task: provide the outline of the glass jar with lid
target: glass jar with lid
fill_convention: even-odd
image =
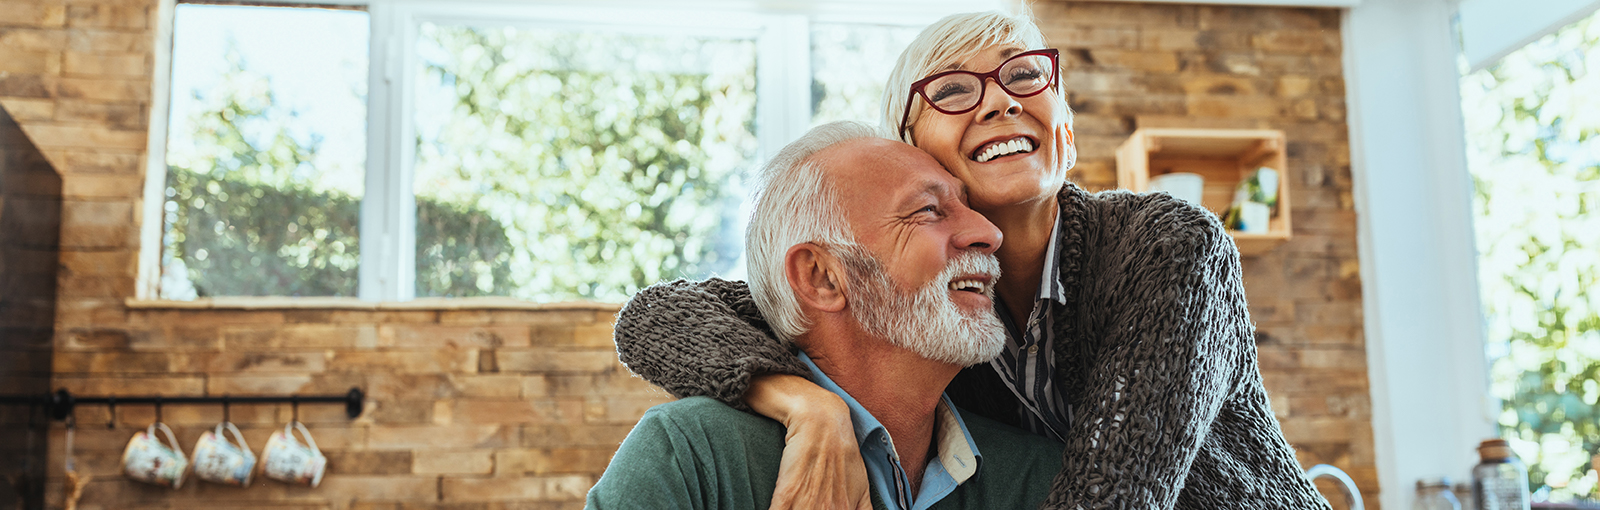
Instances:
[[[1512,451],[1507,441],[1500,439],[1489,439],[1481,442],[1478,448],[1481,462],[1473,468],[1473,494],[1477,510],[1530,510],[1531,501],[1528,470]]]
[[[1461,504],[1452,492],[1450,479],[1442,477],[1419,479],[1416,484],[1416,499],[1413,505],[1413,510],[1462,510]]]

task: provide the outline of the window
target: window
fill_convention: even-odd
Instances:
[[[643,286],[674,278],[743,277],[744,175],[809,126],[846,118],[877,124],[881,89],[894,60],[919,29],[936,17],[852,16],[847,20],[793,12],[696,12],[655,6],[625,9],[378,0],[360,9],[179,4],[174,25],[173,91],[159,297],[172,300],[209,296],[357,296],[367,300],[403,301],[418,297],[506,296],[538,302],[623,300]]]
[[[219,295],[356,296],[359,255],[358,212],[364,189],[368,15],[364,11],[246,6],[182,4],[175,9],[174,47],[163,225],[161,298],[180,299]]]
[[[590,300],[621,301],[638,288],[666,278],[728,274],[742,258],[739,224],[740,172],[756,165],[756,42],[753,37],[584,31],[567,28],[486,27],[423,23],[419,30],[416,96],[417,143],[414,184],[417,208],[416,296],[508,295],[535,301]]]
[[[814,23],[811,27],[810,41],[812,78],[812,126],[840,120],[855,120],[877,124],[882,116],[880,109],[884,86],[898,57],[920,31],[920,27],[913,27],[851,23]]]
[[[1475,182],[1474,210],[1482,298],[1487,324],[1492,393],[1503,402],[1499,420],[1501,433],[1529,466],[1535,500],[1596,496],[1600,486],[1591,455],[1600,449],[1600,279],[1600,148],[1595,143],[1600,132],[1600,106],[1594,98],[1600,79],[1600,15],[1593,15],[1506,56],[1497,64],[1462,78],[1469,167]]]

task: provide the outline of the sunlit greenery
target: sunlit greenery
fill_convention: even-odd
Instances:
[[[164,275],[164,297],[181,299],[205,296],[356,296],[359,254],[357,238],[361,197],[333,187],[319,186],[318,171],[328,171],[318,153],[319,141],[300,142],[288,133],[294,116],[274,101],[270,80],[250,72],[236,52],[230,52],[233,67],[223,75],[222,86],[206,93],[209,103],[186,124],[196,128],[184,133],[184,150],[169,151],[164,226],[164,263],[170,274]],[[417,247],[417,278],[444,286],[463,289],[458,295],[477,296],[480,276],[504,278],[510,269],[504,261],[511,246],[503,227],[479,207],[418,198],[417,238],[435,241]]]
[[[743,257],[738,219],[739,175],[753,164],[755,149],[755,45],[753,40],[423,24],[420,35],[417,104],[416,197],[478,207],[503,226],[511,248],[480,265],[458,264],[424,278],[419,257],[418,296],[505,295],[538,301],[589,300],[620,301],[645,286],[664,279],[707,276],[729,270]],[[428,238],[418,233],[418,253],[433,251],[451,238]],[[493,274],[483,272],[503,265],[509,270]]]
[[[214,90],[192,93],[205,104],[184,124],[190,127],[169,152],[164,211],[163,296],[178,299],[205,296],[354,296],[357,290],[359,196],[319,185],[318,173],[331,170],[317,166],[320,140],[301,141],[289,133],[294,114],[275,104],[271,84],[265,77],[249,72],[237,50],[226,53],[231,66]]]
[[[816,23],[811,27],[812,126],[840,120],[853,120],[879,125],[882,117],[881,97],[890,72],[899,56],[920,31],[920,27],[827,23]]]
[[[1591,467],[1591,454],[1600,452],[1600,302],[1600,147],[1600,21],[1592,16],[1513,53],[1490,68],[1468,75],[1461,81],[1471,170],[1476,185],[1475,210],[1482,294],[1487,319],[1493,392],[1505,404],[1499,421],[1503,434],[1529,465],[1533,490],[1548,486],[1554,498],[1595,495],[1598,477]]]

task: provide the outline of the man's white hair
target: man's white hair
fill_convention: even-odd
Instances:
[[[994,11],[950,15],[925,28],[904,51],[897,60],[884,89],[883,102],[880,109],[883,113],[882,124],[889,133],[897,133],[911,94],[910,87],[915,82],[971,58],[984,49],[1003,44],[1017,44],[1028,50],[1045,49],[1045,39],[1025,6],[1016,14]],[[915,125],[918,114],[927,106],[919,101],[911,104],[911,114],[907,120],[907,127]],[[902,141],[914,144],[909,128]],[[1072,126],[1072,111],[1067,107],[1067,125]]]
[[[782,149],[760,170],[754,183],[753,196],[754,207],[746,233],[746,253],[752,297],[778,338],[786,344],[807,331],[810,326],[785,275],[785,257],[790,247],[804,243],[816,243],[827,249],[853,245],[854,238],[839,206],[836,191],[812,156],[842,142],[865,138],[887,138],[878,130],[861,122],[841,121],[817,126]]]

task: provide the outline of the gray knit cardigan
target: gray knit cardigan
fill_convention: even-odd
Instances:
[[[1305,478],[1273,414],[1260,374],[1236,247],[1215,215],[1163,194],[1088,193],[1069,182],[1058,195],[1062,217],[1059,262],[1068,305],[1054,320],[1056,373],[1070,411],[1063,464],[1044,509],[1329,509],[1328,503]],[[793,352],[773,336],[743,283],[713,279],[702,282],[677,281],[641,290],[620,312],[614,332],[620,359],[631,371],[679,397],[705,395],[748,411],[741,398],[753,375],[767,373],[808,374]],[[959,407],[1016,425],[1019,402],[989,365],[979,365],[963,370],[947,391]]]

